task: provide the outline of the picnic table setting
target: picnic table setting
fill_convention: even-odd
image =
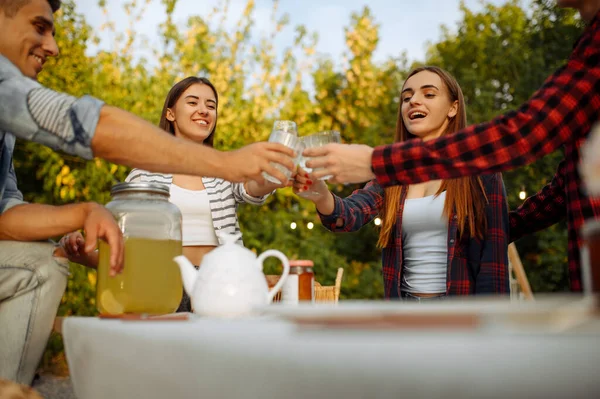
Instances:
[[[475,398],[488,397],[591,397],[600,390],[597,374],[600,364],[600,349],[597,344],[600,333],[600,321],[595,314],[593,303],[581,297],[541,300],[528,306],[516,306],[499,302],[443,303],[432,305],[416,305],[388,302],[290,305],[276,304],[257,310],[255,314],[236,318],[220,318],[190,314],[183,318],[113,319],[71,317],[64,320],[63,331],[72,382],[77,398],[134,397],[158,398],[171,397],[347,397],[351,398],[412,396],[417,397],[437,397],[449,392],[451,397]]]
[[[600,365],[598,298],[592,295],[557,296],[516,303],[503,299],[473,299],[422,304],[382,301],[315,302],[312,297],[305,300],[270,302],[291,275],[287,257],[274,249],[257,256],[250,251],[235,244],[237,237],[232,235],[227,243],[211,252],[198,271],[181,256],[175,259],[182,271],[183,285],[191,298],[195,312],[152,316],[142,313],[102,314],[99,318],[69,317],[64,320],[62,328],[73,387],[78,398],[133,397],[159,398],[170,397],[393,397],[404,394],[420,397],[434,397],[450,391],[454,397],[497,397],[511,395],[533,397],[583,395],[600,390],[596,371]],[[280,257],[284,273],[270,291],[262,271],[262,262],[269,255]],[[293,293],[302,291],[300,279],[295,279]],[[167,292],[155,291],[154,295],[160,297]],[[470,377],[467,385],[462,378],[465,374]]]
[[[193,397],[255,398],[304,397],[320,398],[429,397],[491,398],[500,397],[597,397],[600,393],[600,340],[600,261],[598,253],[596,221],[586,228],[589,241],[585,255],[586,293],[539,296],[532,300],[498,297],[458,297],[428,302],[338,300],[343,270],[339,269],[335,286],[321,286],[315,278],[311,260],[291,260],[276,248],[257,254],[237,244],[240,234],[220,234],[224,242],[204,257],[199,270],[181,254],[181,229],[174,214],[162,203],[161,218],[147,217],[155,210],[134,204],[142,193],[160,194],[160,189],[147,184],[119,186],[116,191],[136,193],[134,200],[121,198],[107,206],[118,217],[126,237],[126,256],[123,274],[108,278],[107,248],[100,247],[97,292],[98,317],[66,317],[61,324],[65,350],[75,394],[80,399],[142,397],[146,398]],[[273,256],[283,266],[281,275],[264,275],[263,262]],[[193,312],[174,313],[184,291],[190,296]]]

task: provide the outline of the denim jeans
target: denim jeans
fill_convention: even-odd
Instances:
[[[67,259],[53,257],[54,245],[48,242],[28,242],[0,241],[0,378],[12,380],[24,384],[31,384],[47,343],[60,302],[66,286],[69,268]]]
[[[442,300],[448,295],[444,294],[446,293],[431,297],[421,297],[414,295],[411,294],[407,292],[401,292],[401,296],[402,300],[407,301],[423,302],[436,301]]]

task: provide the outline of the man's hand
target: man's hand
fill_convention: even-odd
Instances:
[[[233,182],[244,182],[252,180],[261,185],[265,183],[261,172],[265,172],[283,182],[287,182],[288,178],[270,163],[273,162],[280,164],[290,170],[294,170],[294,158],[296,155],[293,150],[281,144],[275,143],[261,142],[248,145],[237,150],[222,153],[223,163],[223,175],[225,180]]]
[[[0,214],[0,239],[4,240],[25,241],[33,241],[46,240],[52,237],[60,236],[83,228],[86,241],[83,252],[90,254],[96,249],[98,239],[104,239],[110,246],[111,254],[110,258],[111,276],[122,270],[124,257],[123,253],[124,247],[122,234],[112,214],[104,207],[96,203],[90,202],[56,206],[37,204],[24,204],[16,205]],[[64,255],[54,252],[58,256]]]
[[[303,155],[307,157],[313,157],[313,159],[307,161],[306,166],[313,169],[312,178],[317,179],[329,175],[334,175],[328,180],[333,183],[359,183],[368,181],[374,179],[375,176],[371,169],[371,161],[373,152],[373,148],[366,145],[327,144],[327,145],[320,147],[304,149]]]
[[[98,264],[98,252],[94,251],[90,253],[85,252],[85,239],[79,231],[75,231],[62,237],[59,242],[60,248],[62,252],[58,252],[58,255],[66,257],[72,262],[77,263],[92,268],[97,268]]]
[[[109,275],[114,276],[122,271],[124,260],[124,243],[122,233],[117,224],[112,214],[103,206],[96,204],[91,204],[90,209],[85,220],[83,228],[86,238],[85,242],[84,252],[89,254],[96,249],[98,239],[102,239],[107,242],[110,247],[110,270]]]

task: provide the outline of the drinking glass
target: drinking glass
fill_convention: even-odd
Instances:
[[[297,135],[297,128],[295,122],[286,120],[279,120],[274,122],[273,128],[268,140],[270,142],[279,143],[292,149],[297,152],[301,152],[303,148]],[[291,176],[292,171],[279,164],[271,162],[271,164],[285,175],[289,179]],[[265,179],[273,183],[282,184],[278,179],[264,172],[262,174]]]
[[[301,141],[303,148],[309,148],[320,147],[330,143],[341,143],[341,137],[339,131],[330,130],[332,131],[323,131],[307,136],[301,137]],[[315,169],[307,168],[306,163],[311,157],[304,157],[300,152],[298,162],[299,166],[308,173],[321,169],[322,168]],[[320,195],[321,194],[315,191],[307,190],[297,194],[302,197],[307,198]],[[326,175],[318,180],[326,180],[332,177],[332,175]]]
[[[302,138],[302,142],[305,148],[312,148],[321,147],[327,144],[332,143],[341,143],[340,131],[330,130],[328,131],[322,131]],[[309,173],[319,170],[320,168],[312,170],[312,169],[306,167],[306,162],[312,158],[301,156],[299,162],[300,166]],[[322,180],[326,180],[334,176],[331,175],[327,175],[319,179]]]

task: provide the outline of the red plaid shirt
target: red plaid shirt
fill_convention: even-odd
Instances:
[[[551,181],[537,193],[526,199],[522,205],[509,213],[510,227],[510,243],[528,234],[544,229],[554,224],[563,219],[567,216],[567,192],[565,183],[566,179],[566,162],[564,159],[559,165],[557,172]]]
[[[565,192],[555,200],[565,202],[568,225],[569,247],[569,267],[570,283],[572,291],[581,291],[580,258],[581,237],[580,229],[586,219],[600,218],[600,201],[594,201],[581,192],[581,182],[577,167],[580,156],[580,147],[594,123],[598,121],[600,114],[600,13],[598,13],[577,42],[567,64],[555,72],[533,96],[530,100],[517,110],[498,117],[489,122],[469,127],[457,133],[426,142],[415,140],[375,148],[371,164],[381,186],[413,184],[429,180],[454,178],[462,176],[499,172],[527,164],[564,146],[565,156],[562,168],[562,184]],[[535,198],[527,205],[535,207]],[[551,190],[546,193],[555,193],[562,190]],[[543,204],[550,203],[547,197]]]
[[[508,212],[506,204],[506,195],[501,175],[492,175],[482,176],[482,180],[489,203],[486,208],[487,230],[483,240],[465,235],[458,237],[458,226],[456,214],[450,215],[448,232],[447,279],[446,286],[448,295],[464,295],[492,293],[503,294],[509,291],[507,248],[508,242]],[[384,200],[385,192],[377,182],[371,181],[364,188],[355,191],[349,196],[343,199],[334,195],[335,209],[331,215],[319,215],[325,228],[335,232],[349,232],[358,230],[377,216]],[[392,232],[390,245],[382,249],[382,264],[384,284],[384,294],[386,298],[398,298],[400,293],[403,262],[402,229],[402,220],[404,205],[408,189],[403,186],[395,227]]]

